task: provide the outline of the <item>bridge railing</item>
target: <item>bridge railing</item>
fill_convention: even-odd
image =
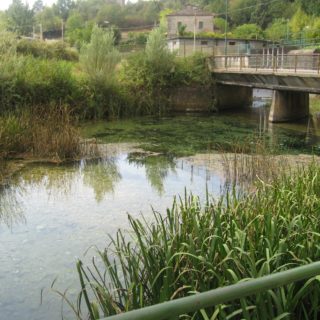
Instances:
[[[256,54],[254,55],[226,55],[210,57],[209,60],[209,66],[211,71],[218,70],[230,70],[237,71],[254,70],[258,71],[263,70],[271,72],[307,73],[315,73],[320,74],[320,54],[282,54],[278,55]]]
[[[221,304],[264,292],[268,290],[277,288],[299,281],[311,278],[320,274],[320,262],[314,262],[314,263],[289,270],[280,272],[274,274],[251,280],[240,282],[236,284],[221,288],[170,301],[158,304],[140,309],[104,318],[104,320],[178,320],[179,316],[188,314]]]

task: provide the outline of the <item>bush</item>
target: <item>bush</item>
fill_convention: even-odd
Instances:
[[[80,87],[80,81],[72,74],[72,63],[66,61],[37,59],[31,56],[10,57],[2,64],[4,65],[3,72],[0,76],[0,99],[2,103],[0,111],[0,114],[7,111],[13,111],[17,109],[25,108],[26,106],[48,104],[52,102],[59,104],[67,104],[71,106],[75,106],[79,109],[86,103],[85,98],[90,96],[88,95],[81,96],[85,89]]]
[[[80,55],[80,62],[83,69],[87,74],[90,80],[94,83],[104,84],[106,85],[110,84],[114,81],[115,71],[116,66],[120,60],[120,56],[119,51],[115,49],[114,45],[114,41],[115,41],[113,32],[110,30],[106,31],[103,29],[96,26],[93,29],[90,43],[82,47]]]
[[[79,58],[77,50],[73,49],[69,47],[64,43],[60,41],[49,43],[41,41],[35,40],[29,40],[23,39],[18,42],[17,49],[17,53],[24,55],[32,55],[33,57],[45,59],[52,59],[72,61],[78,61]]]
[[[191,85],[193,84],[210,85],[211,81],[211,74],[207,67],[206,60],[206,56],[200,53],[197,53],[193,55],[185,58],[177,58],[175,61],[175,67],[173,77],[174,77],[173,81],[175,85]]]
[[[174,69],[174,55],[168,51],[165,37],[159,28],[154,30],[149,34],[146,46],[145,51],[130,56],[122,65],[120,80],[121,84],[126,88],[127,94],[132,100],[135,107],[134,114],[163,114],[169,106],[167,94],[167,90],[172,84],[172,76]]]

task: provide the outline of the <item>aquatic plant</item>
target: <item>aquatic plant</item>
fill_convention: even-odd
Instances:
[[[86,266],[79,260],[77,267],[82,288],[77,305],[73,307],[79,319],[86,318],[88,312],[91,319],[107,316],[216,288],[239,282],[244,279],[255,278],[319,260],[320,252],[318,247],[320,220],[320,167],[314,164],[291,173],[284,173],[270,184],[259,181],[254,192],[242,197],[231,191],[217,201],[208,198],[203,205],[197,197],[190,195],[174,200],[172,207],[164,215],[154,211],[154,222],[129,217],[131,229],[130,233],[119,230],[106,249],[98,252],[101,261],[92,258],[92,266]],[[229,319],[233,318],[258,319],[315,319],[319,317],[320,290],[318,276],[304,283],[300,282],[227,304],[217,306],[193,315],[187,315],[180,317],[186,319]]]

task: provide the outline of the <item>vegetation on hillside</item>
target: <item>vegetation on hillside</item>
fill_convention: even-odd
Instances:
[[[61,37],[62,25],[64,25],[65,35],[72,45],[81,46],[82,42],[89,42],[92,29],[94,25],[106,28],[114,28],[123,31],[145,28],[150,29],[156,24],[165,25],[165,15],[181,8],[188,4],[195,5],[209,12],[215,13],[216,29],[223,33],[225,28],[224,20],[226,16],[225,0],[192,0],[187,3],[183,1],[162,0],[157,2],[140,0],[136,3],[128,3],[122,7],[117,0],[84,0],[80,1],[68,0],[59,0],[51,6],[44,6],[42,0],[38,0],[31,8],[21,0],[13,0],[12,4],[6,12],[0,12],[0,28],[15,32],[20,35],[32,36],[33,29],[39,36],[41,24],[43,32]],[[309,39],[320,38],[320,6],[316,0],[281,0],[276,1],[262,0],[228,0],[228,29],[231,36],[250,38],[259,38],[270,37],[275,40],[287,38],[298,38],[305,37]],[[238,33],[237,28],[246,24],[247,28],[243,27],[242,32]]]

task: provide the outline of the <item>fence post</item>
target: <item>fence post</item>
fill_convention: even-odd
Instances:
[[[295,57],[295,74],[297,71],[298,57],[296,54]]]
[[[320,71],[320,54],[318,54],[318,63],[317,72],[319,75]]]

